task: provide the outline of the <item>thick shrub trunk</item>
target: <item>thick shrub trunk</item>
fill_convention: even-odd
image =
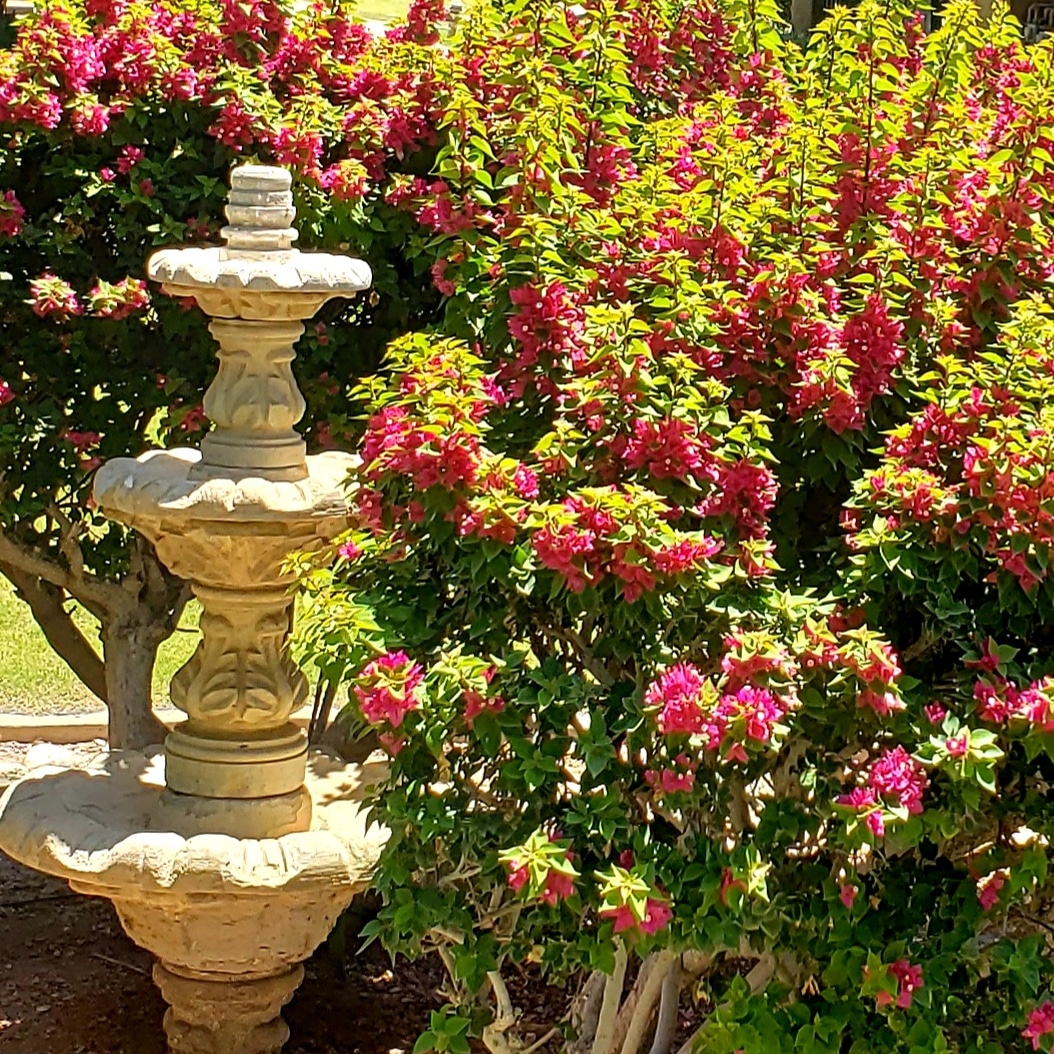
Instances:
[[[152,712],[151,683],[158,648],[175,630],[190,594],[190,585],[170,574],[159,562],[152,545],[139,535],[134,538],[129,571],[120,582],[118,599],[100,616],[109,712],[109,743],[112,749],[138,749],[164,741],[165,729]]]
[[[153,713],[151,691],[153,672],[159,645],[170,634],[161,632],[156,624],[118,619],[103,628],[103,647],[107,701],[109,711],[108,742],[112,749],[140,749],[163,741],[166,730]]]

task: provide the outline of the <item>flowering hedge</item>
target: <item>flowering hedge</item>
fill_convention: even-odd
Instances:
[[[72,2],[44,4],[0,58],[0,272],[6,354],[0,362],[0,571],[31,573],[95,605],[114,649],[127,635],[95,573],[122,573],[145,626],[169,621],[176,604],[142,568],[150,562],[80,505],[94,459],[194,433],[211,348],[198,315],[145,292],[136,280],[150,244],[215,236],[227,167],[240,155],[292,165],[305,243],[365,252],[378,274],[377,297],[313,327],[301,345],[314,442],[357,443],[364,462],[354,489],[358,523],[330,570],[314,571],[301,643],[329,679],[351,678],[350,721],[375,728],[394,760],[377,812],[394,833],[378,877],[387,904],[373,929],[394,951],[437,951],[450,971],[450,1013],[436,1015],[418,1047],[462,1051],[471,1032],[499,1053],[524,1048],[505,977],[530,962],[577,993],[564,1032],[577,1051],[669,1050],[682,1004],[696,1001],[697,1051],[1050,1051],[1054,1033],[1047,941],[1054,919],[1046,869],[1051,829],[1050,472],[1052,322],[1047,313],[1054,148],[1051,45],[1025,50],[1005,14],[981,28],[972,5],[954,2],[929,37],[912,10],[873,2],[828,16],[804,53],[787,43],[768,3],[480,1],[439,46],[439,5],[415,3],[406,24],[375,40],[336,4]],[[392,332],[404,330],[380,377],[347,394]]]
[[[425,232],[411,246],[445,299],[442,323],[393,343],[383,373],[360,386],[366,420],[353,492],[358,519],[330,569],[313,571],[303,645],[331,679],[351,678],[347,722],[377,731],[393,762],[375,811],[393,830],[378,879],[386,904],[370,931],[398,952],[438,952],[450,973],[450,1012],[435,1016],[418,1049],[461,1050],[470,1031],[497,1053],[525,1048],[506,978],[525,962],[568,985],[574,1002],[558,1030],[576,1052],[669,1051],[688,1000],[696,1003],[695,1052],[895,1052],[1052,1050],[1054,1035],[1049,950],[1054,894],[1048,875],[1054,710],[1050,567],[1054,324],[1047,297],[1054,266],[1054,69],[1050,44],[1027,50],[1005,12],[982,27],[973,4],[953,1],[929,36],[913,9],[870,1],[829,15],[803,51],[785,41],[770,5],[589,0],[578,7],[527,1],[475,5],[430,69],[437,151],[430,171],[389,176],[383,196]]]

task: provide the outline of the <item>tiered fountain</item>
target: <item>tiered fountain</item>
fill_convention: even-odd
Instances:
[[[307,683],[287,649],[293,602],[286,562],[290,554],[326,545],[345,526],[347,515],[343,487],[352,459],[336,452],[309,457],[295,427],[306,408],[290,368],[303,325],[327,301],[369,288],[369,266],[352,258],[295,251],[290,174],[282,169],[246,165],[232,172],[224,247],[165,249],[150,258],[147,274],[173,296],[192,297],[209,316],[218,347],[219,370],[203,402],[214,427],[198,450],[178,449],[108,462],[96,475],[94,497],[104,513],[149,537],[167,568],[190,581],[202,605],[201,640],[192,658],[171,680],[171,698],[188,717],[169,734],[162,754],[112,753],[91,771],[40,771],[12,787],[0,802],[0,849],[27,865],[68,880],[74,891],[110,898],[128,935],[158,957],[153,976],[170,1007],[163,1022],[171,1051],[181,1054],[265,1054],[280,1050],[289,1033],[279,1013],[304,976],[301,963],[326,936],[338,915],[367,883],[387,834],[365,818],[365,788],[383,776],[383,764],[344,765],[313,753],[290,715],[306,699]]]

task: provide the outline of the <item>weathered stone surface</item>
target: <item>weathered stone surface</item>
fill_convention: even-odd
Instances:
[[[137,529],[154,543],[160,559],[173,572],[191,581],[202,606],[202,640],[194,654],[173,679],[169,690],[173,704],[188,714],[188,722],[168,736],[169,782],[173,790],[215,798],[255,798],[292,793],[303,781],[307,745],[303,734],[286,727],[290,714],[306,700],[307,682],[288,652],[292,599],[286,561],[292,553],[318,550],[347,525],[347,507],[343,484],[356,460],[346,455],[325,454],[305,459],[305,478],[287,481],[235,474],[193,478],[201,463],[196,451],[180,450],[106,463],[96,476],[95,498],[104,513]]]
[[[202,459],[199,450],[178,448],[167,451],[149,451],[137,458],[118,458],[106,462],[96,473],[92,496],[103,511],[134,524],[154,521],[173,526],[185,522],[205,522],[219,524],[289,522],[305,518],[339,520],[346,516],[344,485],[359,459],[341,452],[328,452],[307,457],[308,476],[294,481],[274,481],[249,472],[225,474],[203,479],[190,474]]]
[[[327,298],[350,295],[369,287],[372,277],[370,266],[363,261],[331,254],[290,250],[280,253],[268,251],[266,257],[251,252],[239,253],[224,247],[162,249],[152,255],[148,263],[148,274],[151,279],[194,295],[220,290],[243,302],[251,299],[237,295],[245,292],[279,294],[268,299],[277,303],[310,303],[322,294]],[[214,317],[252,317],[234,314]]]
[[[289,171],[271,166],[244,166],[233,169],[226,213],[231,224],[220,232],[228,244],[223,247],[163,249],[150,256],[146,273],[174,296],[195,295],[204,310],[213,317],[238,317],[247,319],[308,318],[332,296],[348,296],[370,287],[373,273],[364,261],[326,253],[302,253],[289,247],[297,237]]]
[[[215,319],[210,328],[218,344],[219,369],[203,405],[214,427],[198,451],[176,450],[109,462],[95,475],[94,498],[104,513],[149,537],[166,567],[189,581],[202,604],[202,643],[171,683],[171,697],[188,718],[168,735],[164,754],[115,753],[82,770],[57,771],[55,756],[0,798],[0,848],[20,862],[68,881],[75,891],[110,898],[129,937],[159,958],[154,977],[171,1007],[164,1021],[171,1050],[177,1054],[273,1054],[289,1035],[279,1013],[303,976],[300,964],[325,937],[353,896],[367,886],[388,833],[366,820],[366,789],[385,776],[382,758],[348,765],[319,753],[308,755],[306,738],[289,717],[306,698],[307,682],[289,654],[293,578],[285,562],[294,552],[319,550],[345,528],[348,515],[344,484],[356,460],[336,453],[309,458],[295,428],[305,409],[291,367],[302,325],[327,300],[367,288],[372,278],[367,264],[344,257],[296,252],[290,173],[266,166],[243,166],[233,171],[224,248],[164,249],[149,259],[148,274],[174,296],[191,296]]]
[[[362,765],[348,765],[316,751],[309,758],[305,787],[311,799],[310,829],[273,838],[247,839],[215,833],[181,833],[179,811],[164,805],[164,756],[114,751],[87,768],[29,777],[11,786],[0,800],[0,849],[22,863],[74,883],[119,891],[125,900],[140,893],[184,896],[300,891],[332,886],[351,887],[352,894],[364,888],[388,835],[384,829],[367,821],[364,802],[369,788],[384,778],[387,766],[379,754]],[[188,821],[197,830],[198,820]]]
[[[289,1000],[304,976],[301,966],[275,976],[224,982],[183,973],[169,965],[156,964],[152,975],[170,1008],[166,1013],[164,1023],[170,1049],[175,1054],[271,1054],[280,1050],[289,1036],[289,1030],[280,1017],[280,1010]]]

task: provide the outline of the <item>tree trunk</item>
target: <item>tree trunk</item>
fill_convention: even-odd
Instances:
[[[163,743],[167,730],[152,712],[152,678],[158,647],[168,634],[161,631],[157,625],[132,619],[116,619],[103,626],[103,642],[106,688],[109,712],[108,739],[111,748],[139,750],[151,745]]]
[[[37,543],[23,541],[0,529],[0,572],[10,579],[28,605],[52,646],[93,692],[106,701],[109,709],[109,743],[115,749],[137,749],[163,741],[165,730],[152,713],[151,683],[158,646],[174,632],[191,593],[190,584],[172,575],[161,565],[152,546],[142,535],[131,535],[128,570],[119,581],[109,581],[85,569],[79,546],[79,532],[62,518],[60,525],[66,531],[59,543],[63,559],[55,559],[53,552],[42,553]],[[103,651],[102,666],[93,648],[76,627],[63,607],[67,596],[77,600],[99,620]]]
[[[153,671],[159,645],[175,631],[190,594],[190,585],[169,573],[158,560],[152,545],[140,534],[132,538],[130,567],[119,584],[123,599],[104,615],[102,633],[109,716],[109,744],[112,749],[139,749],[163,742],[167,731],[153,713],[151,692]]]

